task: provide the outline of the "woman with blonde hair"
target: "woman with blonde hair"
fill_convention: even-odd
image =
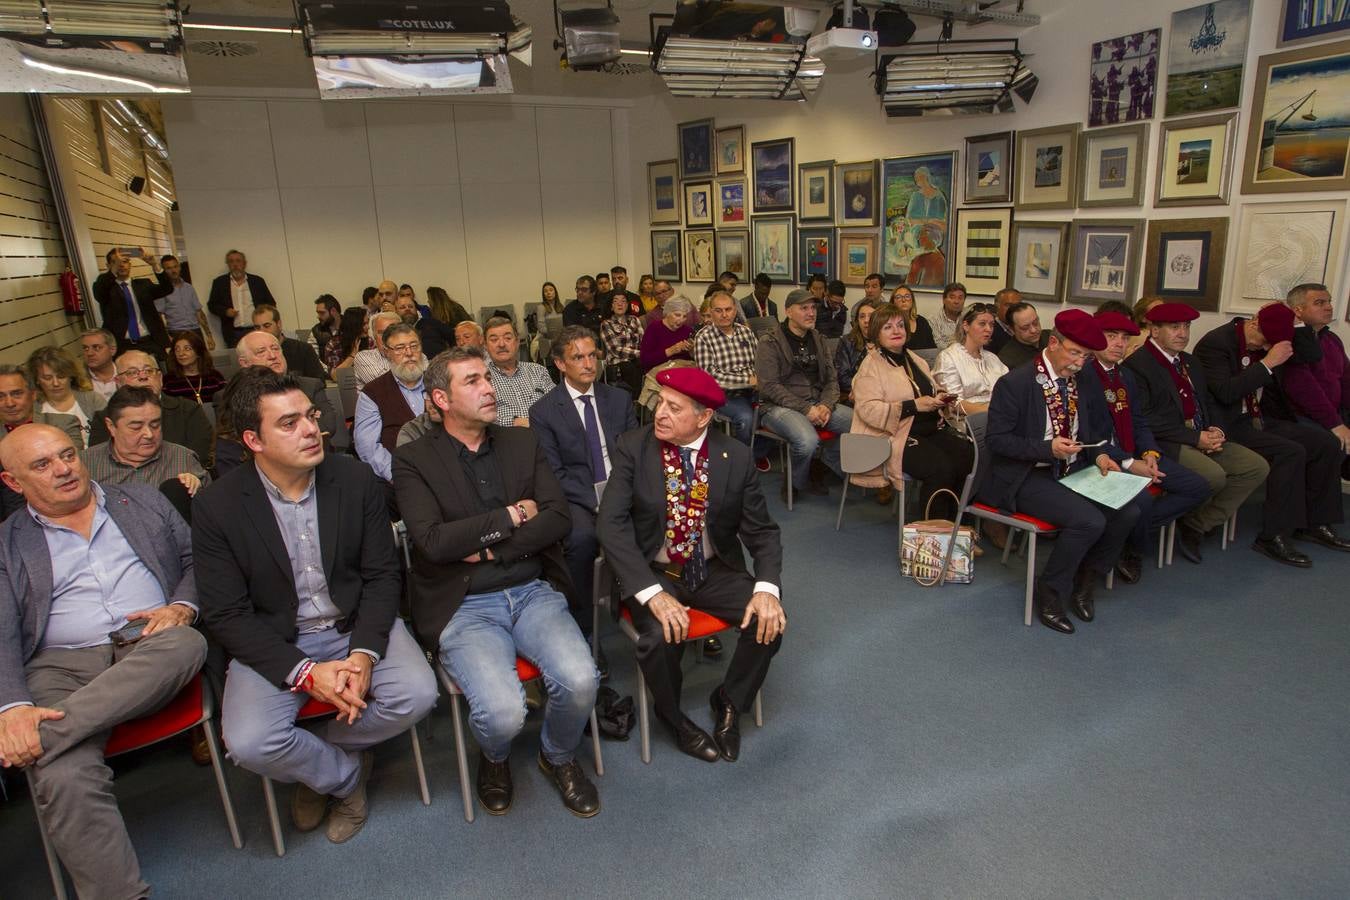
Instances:
[[[26,364],[33,383],[37,385],[41,400],[36,412],[70,415],[79,419],[85,447],[87,447],[93,414],[106,407],[106,398],[92,390],[92,386],[84,372],[66,350],[56,346],[45,346],[33,351]]]
[[[935,362],[935,376],[940,386],[958,397],[963,412],[968,415],[987,411],[995,382],[1008,372],[1008,367],[993,353],[987,349],[995,327],[995,305],[983,303],[972,303],[964,310],[957,326],[957,339],[940,353]]]

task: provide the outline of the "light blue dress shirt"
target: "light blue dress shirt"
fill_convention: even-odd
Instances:
[[[354,440],[358,456],[370,466],[378,476],[386,481],[392,481],[392,455],[379,441],[383,423],[378,406],[364,391],[358,393],[354,421]],[[396,383],[414,417],[424,412],[424,383],[421,378],[412,388],[395,378]]]

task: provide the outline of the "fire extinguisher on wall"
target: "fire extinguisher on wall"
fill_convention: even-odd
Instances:
[[[85,311],[83,298],[79,279],[68,266],[65,271],[59,278],[59,285],[63,300],[63,307],[65,314],[73,316],[83,316]]]

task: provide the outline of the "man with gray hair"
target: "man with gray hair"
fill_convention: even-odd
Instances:
[[[353,359],[353,366],[358,391],[364,388],[366,384],[380,377],[390,370],[389,361],[384,351],[383,336],[386,328],[401,321],[396,313],[391,311],[378,313],[370,317],[370,331],[373,347],[358,352]]]
[[[368,383],[357,395],[354,425],[354,441],[358,456],[370,466],[380,478],[388,482],[392,479],[392,452],[396,447],[400,428],[425,410],[423,376],[428,364],[422,353],[420,338],[413,326],[401,322],[387,327],[382,336],[390,371]]]
[[[66,433],[77,446],[83,446],[83,436],[79,419],[72,415],[36,412],[35,407],[37,396],[36,388],[26,368],[9,364],[0,364],[0,422],[4,427],[0,429],[0,442],[21,426],[32,423],[51,425]],[[0,519],[4,519],[23,506],[22,497],[0,481]]]
[[[488,370],[497,398],[497,425],[529,427],[529,411],[531,406],[556,387],[545,368],[540,364],[519,360],[519,338],[513,323],[505,317],[495,316],[488,320],[485,332],[485,342],[489,357]]]
[[[1320,360],[1302,361],[1296,356],[1283,365],[1282,385],[1293,411],[1298,417],[1314,422],[1332,432],[1338,439],[1344,452],[1350,453],[1350,364],[1342,341],[1329,326],[1334,315],[1333,303],[1327,287],[1319,283],[1304,283],[1291,289],[1286,300],[1297,320],[1296,335],[1301,328],[1310,329],[1321,354]],[[1350,457],[1341,464],[1341,478],[1350,478]]]

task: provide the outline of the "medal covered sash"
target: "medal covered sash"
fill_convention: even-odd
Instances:
[[[1066,376],[1067,392],[1067,405],[1046,365],[1044,354],[1039,354],[1034,361],[1037,372],[1036,381],[1043,391],[1053,436],[1066,438],[1072,440],[1077,427],[1078,399],[1076,378]],[[1062,460],[1056,459],[1055,466],[1057,477],[1062,477],[1067,473],[1070,460]]]
[[[1198,409],[1193,383],[1190,379],[1188,369],[1179,353],[1174,364],[1150,339],[1143,346],[1168,372],[1179,395],[1184,419],[1189,423],[1188,427],[1202,427],[1197,413]]]
[[[708,503],[709,489],[708,464],[708,446],[706,440],[694,459],[692,476],[686,472],[679,448],[663,442],[661,447],[666,496],[666,549],[670,562],[665,573],[678,580],[683,574],[684,565],[691,557],[697,544],[702,538]]]
[[[1240,368],[1244,370],[1263,359],[1266,351],[1247,347],[1244,328],[1245,322],[1240,320],[1236,323],[1237,347],[1238,360]],[[1254,427],[1261,428],[1262,422],[1262,416],[1259,396],[1255,392],[1244,396],[1242,403],[1243,411],[1250,416]]]
[[[1119,366],[1113,367],[1109,372],[1095,358],[1092,363],[1105,388],[1104,395],[1113,420],[1116,437],[1121,448],[1132,457],[1135,451],[1132,417],[1129,405],[1129,398]]]

